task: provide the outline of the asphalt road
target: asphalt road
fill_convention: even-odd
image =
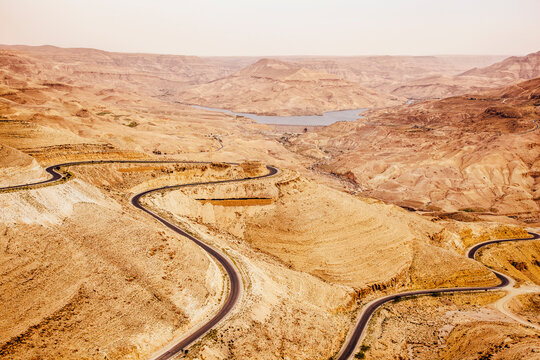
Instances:
[[[184,187],[235,182],[254,179],[258,179],[275,175],[278,171],[275,167],[267,166],[269,172],[265,175],[254,177],[239,179],[195,183],[171,186],[167,186],[146,191],[138,194],[133,197],[131,201],[134,206],[144,211],[175,232],[186,237],[194,242],[215,258],[224,268],[228,275],[230,283],[230,287],[228,296],[220,310],[209,320],[193,332],[153,359],[156,360],[165,360],[173,357],[202,336],[222,320],[233,308],[239,299],[241,292],[241,286],[242,282],[238,271],[232,262],[218,251],[200,240],[179,228],[143,206],[140,201],[141,197],[154,192],[165,190],[175,189]]]
[[[204,164],[211,164],[211,162],[182,161],[166,160],[154,161],[152,160],[100,160],[96,161],[90,161],[70,162],[49,166],[44,170],[53,177],[42,181],[30,183],[11,186],[4,187],[0,187],[0,191],[3,190],[14,190],[29,187],[43,185],[56,182],[62,179],[65,175],[60,172],[60,168],[81,165],[99,164],[116,163],[165,163],[169,164],[174,163],[181,163]],[[238,165],[235,163],[227,163],[233,165]]]
[[[155,192],[193,186],[237,182],[254,179],[258,179],[275,175],[279,171],[271,166],[266,166],[269,172],[261,176],[236,179],[215,181],[166,186],[145,191],[134,196],[131,201],[134,206],[150,215],[173,231],[193,241],[216,259],[224,268],[230,278],[230,290],[228,296],[220,310],[210,319],[188,335],[171,346],[152,359],[156,360],[164,360],[172,358],[202,336],[218,323],[233,309],[241,294],[241,279],[237,269],[229,259],[215,249],[166,220],[142,205],[140,199],[146,195]],[[338,355],[337,360],[346,360],[352,356],[374,312],[382,305],[396,299],[414,296],[446,293],[495,290],[505,287],[510,283],[511,279],[505,275],[490,269],[500,281],[499,285],[488,287],[473,287],[418,290],[384,296],[369,303],[363,309],[355,326]],[[45,169],[52,177],[46,180],[33,183],[0,188],[0,190],[9,189],[17,189],[51,183],[61,180],[65,175],[59,172],[59,168],[81,165],[115,163],[185,163],[210,164],[210,162],[179,161],[125,160],[106,160],[102,161],[93,161],[71,162],[51,166]],[[474,259],[479,249],[488,245],[504,242],[534,240],[540,238],[538,234],[530,232],[531,238],[492,240],[476,244],[467,251],[467,257]],[[232,165],[236,163],[227,163]]]
[[[535,126],[532,129],[524,131],[520,133],[517,134],[519,135],[523,135],[528,133],[533,132],[539,129],[540,119],[534,119],[536,120],[531,120]]]
[[[277,168],[270,166],[266,166],[268,173],[260,176],[235,179],[193,183],[167,186],[148,190],[135,195],[131,200],[132,205],[150,215],[167,227],[173,231],[189,239],[194,242],[218,261],[223,267],[227,273],[230,282],[229,293],[224,303],[217,313],[208,320],[186,336],[174,344],[169,346],[152,359],[156,360],[164,360],[172,358],[202,336],[220,322],[234,307],[240,297],[242,289],[242,282],[238,271],[232,261],[217,250],[156,214],[141,204],[141,198],[151,193],[162,191],[196,186],[237,182],[248,180],[259,179],[272,176],[278,173]],[[168,161],[135,160],[131,161],[117,160],[105,160],[103,161],[91,161],[71,162],[49,166],[46,170],[52,177],[46,180],[33,183],[0,188],[0,190],[10,190],[42,185],[59,181],[66,175],[60,172],[61,168],[80,165],[118,163],[185,163],[210,164],[210,162]],[[234,163],[227,163],[233,165],[237,165]]]
[[[374,312],[382,305],[396,299],[420,295],[425,295],[460,292],[481,291],[496,290],[505,287],[510,283],[511,279],[503,274],[490,269],[497,277],[500,281],[499,285],[488,287],[475,287],[453,288],[432,289],[412,291],[389,295],[382,297],[371,302],[366,305],[359,316],[357,323],[344,344],[336,360],[346,360],[350,358],[356,349],[369,322]],[[528,232],[532,237],[519,239],[512,239],[492,240],[476,244],[467,251],[467,257],[474,259],[479,249],[488,245],[505,242],[516,241],[534,240],[540,238],[539,234]]]

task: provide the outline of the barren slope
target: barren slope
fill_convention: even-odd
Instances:
[[[174,212],[221,229],[244,240],[253,248],[276,257],[285,265],[293,269],[311,274],[327,281],[360,289],[393,287],[442,286],[441,278],[448,284],[471,284],[492,283],[494,278],[480,266],[447,249],[441,248],[442,243],[430,244],[430,239],[435,233],[442,232],[442,227],[393,206],[370,203],[314,183],[290,173],[282,181],[259,186],[227,187],[220,186],[197,190],[192,194],[188,192],[190,198],[225,197],[233,198],[270,196],[277,199],[269,205],[248,208],[201,204],[188,199],[179,192],[167,194],[155,202],[156,206],[168,209]],[[432,267],[432,262],[439,262],[439,266]],[[451,236],[447,233],[443,238]]]
[[[540,51],[538,52],[529,54],[522,57],[513,56],[491,65],[484,68],[475,68],[460,74],[463,76],[476,76],[500,79],[506,79],[509,81],[516,81],[532,79],[540,76]]]
[[[488,94],[457,97],[368,113],[368,119],[355,122],[334,124],[322,130],[290,138],[285,143],[289,148],[307,156],[322,170],[342,176],[357,185],[357,190],[375,197],[409,207],[433,210],[455,211],[460,209],[507,214],[518,213],[538,214],[538,161],[540,152],[536,119],[540,117],[536,109],[540,78]]]
[[[133,211],[129,205],[115,202],[101,191],[78,179],[62,185],[23,192],[1,194],[0,200],[3,211],[0,216],[1,238],[3,253],[1,276],[3,309],[0,324],[0,354],[6,359],[57,358],[119,358],[147,356],[188,326],[215,309],[225,285],[219,268],[193,244],[180,237],[164,232],[156,223]],[[208,282],[192,282],[193,278],[212,279]]]
[[[515,323],[512,319],[506,317],[496,310],[493,304],[503,293],[489,293],[487,294],[458,294],[435,297],[428,296],[386,304],[375,316],[373,324],[364,343],[370,346],[366,352],[366,359],[396,358],[435,359],[512,359],[524,358],[537,359],[537,353],[540,349],[538,345],[538,332]]]
[[[39,165],[35,159],[18,150],[5,145],[0,145],[0,187],[4,187],[8,186],[33,182],[46,179],[48,177],[46,173]]]

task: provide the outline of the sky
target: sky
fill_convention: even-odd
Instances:
[[[484,54],[523,55],[540,50],[540,0],[278,0],[45,0],[0,0],[0,44],[49,45],[64,47],[87,47],[111,51],[214,56],[315,55],[405,55]]]

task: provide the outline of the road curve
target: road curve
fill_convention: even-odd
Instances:
[[[411,291],[385,296],[374,300],[366,305],[359,316],[356,324],[340,351],[336,360],[347,360],[352,356],[360,341],[374,312],[381,306],[386,303],[396,299],[409,297],[419,295],[424,295],[459,292],[481,291],[496,290],[505,287],[510,284],[511,280],[508,276],[491,269],[488,269],[495,274],[500,281],[499,285],[488,287],[475,287],[449,288],[431,289]],[[540,238],[538,234],[530,232],[531,237],[525,238],[521,238],[494,240],[486,241],[475,245],[469,249],[466,254],[468,258],[474,259],[479,249],[488,245],[504,242],[534,240]]]
[[[535,126],[534,127],[534,128],[518,133],[516,134],[519,135],[524,135],[535,131],[539,129],[540,127],[540,119],[533,119],[535,120],[531,120]]]
[[[268,173],[264,175],[244,178],[173,185],[152,189],[134,195],[131,201],[132,205],[150,215],[167,227],[173,231],[193,241],[220,263],[227,273],[230,283],[229,293],[224,303],[217,313],[208,320],[193,331],[189,335],[172,345],[155,357],[151,358],[154,360],[165,360],[173,357],[202,336],[221,321],[234,307],[240,296],[242,288],[242,282],[238,271],[232,261],[217,250],[166,220],[142,205],[141,198],[151,193],[162,191],[195,186],[236,182],[248,180],[259,179],[272,176],[278,173],[278,169],[274,167],[267,165]],[[171,160],[158,161],[146,160],[104,160],[102,161],[90,161],[72,162],[54,165],[47,167],[46,171],[53,176],[49,179],[33,183],[0,188],[0,190],[13,190],[42,185],[50,183],[60,182],[67,175],[59,172],[61,168],[80,165],[116,163],[179,163],[210,164],[211,162],[177,161]],[[235,163],[226,163],[232,165],[238,165]]]
[[[166,186],[145,191],[135,195],[131,200],[132,205],[147,213],[175,232],[193,241],[216,259],[225,268],[230,280],[230,291],[225,302],[218,312],[209,320],[187,336],[157,356],[152,360],[163,360],[170,359],[203,335],[222,320],[233,308],[239,298],[241,291],[241,281],[240,276],[234,264],[217,250],[169,222],[142,205],[140,199],[146,195],[155,192],[193,186],[237,182],[272,176],[279,172],[276,168],[267,165],[268,173],[261,176],[236,179],[194,183]],[[382,305],[396,299],[420,295],[461,292],[497,290],[508,286],[512,280],[507,276],[491,269],[500,281],[499,285],[488,287],[472,287],[431,289],[411,291],[385,296],[374,300],[366,305],[360,314],[356,324],[343,346],[336,360],[346,360],[350,358],[357,347],[374,312]],[[45,170],[53,176],[49,179],[33,183],[0,188],[0,190],[13,190],[42,185],[61,181],[67,175],[57,172],[63,167],[94,164],[119,163],[179,163],[210,164],[211,162],[164,160],[160,161],[148,160],[105,160],[101,161],[90,161],[72,162],[49,166]],[[530,232],[531,237],[523,238],[492,240],[476,244],[466,252],[468,258],[474,259],[479,249],[492,244],[504,242],[534,240],[540,238],[538,234]],[[232,165],[238,165],[235,163],[226,163]]]
[[[240,296],[242,282],[238,271],[232,261],[210,246],[164,219],[158,215],[143,206],[139,200],[144,196],[154,192],[192,186],[235,182],[254,179],[258,179],[275,175],[279,171],[275,168],[267,165],[268,173],[261,176],[237,179],[208,182],[202,182],[162,187],[145,191],[134,196],[131,201],[133,205],[149,214],[169,228],[177,233],[186,237],[194,242],[215,258],[224,268],[228,275],[230,282],[230,288],[228,296],[220,310],[209,320],[187,336],[159,355],[152,360],[165,360],[171,358],[180,352],[186,347],[202,336],[221,321],[233,308],[237,302]]]

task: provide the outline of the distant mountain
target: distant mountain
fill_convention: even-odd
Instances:
[[[540,76],[540,52],[536,52],[523,57],[510,57],[489,66],[481,68],[475,68],[454,76],[428,76],[398,85],[391,93],[397,96],[403,96],[408,98],[423,99],[441,98],[473,92],[483,91],[538,77]]]
[[[519,57],[513,56],[485,68],[475,68],[465,72],[459,76],[475,76],[500,79],[508,79],[508,81],[516,81],[532,79],[540,76],[540,51],[538,52],[529,54],[523,57]]]
[[[33,79],[39,78],[51,81],[91,85],[98,84],[115,88],[121,88],[154,96],[173,94],[185,88],[229,75],[239,68],[228,68],[234,63],[219,62],[194,56],[129,53],[119,53],[87,48],[61,48],[53,46],[44,46],[0,45],[0,49],[3,53],[4,61],[10,53],[12,58],[25,58],[27,62],[39,63],[39,67],[29,66],[26,70],[35,71]]]
[[[403,99],[363,87],[358,84],[344,79],[336,75],[310,70],[297,63],[270,59],[262,59],[225,78],[194,87],[180,94],[180,99],[185,102],[206,106],[225,108],[239,112],[249,112],[261,114],[297,115],[319,114],[326,111],[357,108],[389,106],[403,103]]]
[[[313,71],[330,73],[359,84],[383,92],[388,92],[405,83],[430,76],[455,76],[474,67],[484,67],[502,60],[507,56],[482,55],[484,56],[463,55],[443,56],[368,56],[334,57],[280,57],[279,60],[295,62]]]

